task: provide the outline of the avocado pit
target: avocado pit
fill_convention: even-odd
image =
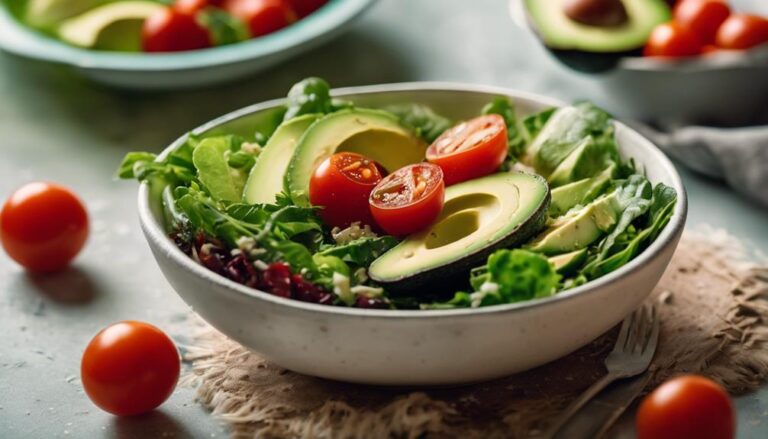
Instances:
[[[585,25],[599,27],[613,27],[620,26],[628,22],[629,19],[626,8],[621,0],[565,0],[564,11],[567,17],[574,21]]]

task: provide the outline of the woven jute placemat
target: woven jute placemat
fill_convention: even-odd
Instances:
[[[536,369],[495,381],[462,387],[434,389],[408,389],[365,386],[328,381],[291,372],[272,364],[208,327],[202,327],[186,350],[185,359],[192,365],[183,382],[198,387],[198,400],[216,416],[231,425],[234,437],[386,438],[391,437],[524,437],[543,426],[566,406],[569,401],[604,374],[603,360],[611,349],[616,335],[615,329],[573,354]],[[659,347],[653,362],[649,389],[673,374],[696,373],[713,378],[735,394],[758,388],[768,376],[768,266],[760,255],[752,254],[734,238],[719,230],[701,230],[685,234],[663,278],[648,300],[658,302],[662,325]]]

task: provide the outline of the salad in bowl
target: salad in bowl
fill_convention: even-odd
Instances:
[[[471,120],[451,120],[418,103],[404,102],[371,109],[331,97],[327,82],[310,77],[291,88],[285,106],[248,134],[216,131],[189,135],[162,159],[146,151],[127,154],[118,175],[146,182],[160,191],[167,234],[184,254],[204,267],[232,281],[283,298],[330,306],[388,309],[437,310],[493,306],[548,298],[599,278],[627,264],[655,240],[674,213],[678,193],[663,183],[653,184],[633,162],[620,157],[611,116],[589,103],[546,109],[520,119],[508,97],[495,97]]]
[[[567,106],[551,99],[496,87],[425,82],[354,87],[329,91],[326,82],[312,77],[292,87],[287,98],[258,103],[212,120],[177,139],[160,154],[130,153],[120,168],[120,177],[139,179],[138,210],[142,230],[162,273],[184,301],[217,330],[276,364],[297,372],[342,381],[391,385],[447,385],[491,379],[535,367],[570,353],[616,325],[645,299],[662,276],[682,234],[687,210],[686,192],[673,165],[651,142],[588,103]]]

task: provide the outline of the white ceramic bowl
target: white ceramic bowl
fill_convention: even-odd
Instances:
[[[589,74],[617,106],[608,109],[617,116],[674,125],[697,123],[736,125],[755,123],[768,115],[768,44],[748,51],[716,53],[689,59],[675,60],[666,60],[636,56],[618,57],[601,66],[601,58],[591,59],[586,55],[554,55],[571,68]],[[535,34],[528,22],[522,0],[509,0],[509,9],[514,22],[519,26]],[[753,0],[752,10],[768,12],[768,7],[761,3],[763,9],[758,9],[757,0]]]
[[[330,0],[327,4],[307,17],[273,34],[235,44],[187,52],[160,54],[106,52],[75,47],[41,34],[18,22],[4,5],[0,3],[0,49],[25,57],[72,66],[92,80],[112,86],[123,88],[153,90],[191,88],[228,81],[261,71],[322,44],[339,35],[372,4],[374,0]]]
[[[298,372],[336,380],[385,385],[442,385],[473,382],[500,377],[541,365],[578,349],[614,326],[643,301],[657,283],[668,264],[684,227],[687,208],[686,194],[679,176],[670,161],[651,142],[617,122],[617,137],[623,157],[633,157],[652,182],[662,182],[676,189],[679,198],[672,219],[652,245],[621,269],[585,285],[549,298],[514,304],[474,309],[444,310],[367,310],[316,305],[281,298],[237,284],[200,266],[176,247],[164,231],[158,189],[142,184],[138,201],[141,225],[161,270],[178,294],[209,323],[228,336],[282,366]],[[435,83],[408,83],[339,89],[334,94],[364,106],[378,106],[393,103],[416,102],[428,105],[438,112],[456,119],[474,117],[493,96],[508,96],[513,99],[520,114],[529,114],[559,103],[552,100],[501,88]],[[195,129],[194,133],[235,132],[250,133],[270,116],[283,101],[276,100],[243,108]],[[185,140],[185,135],[166,149],[165,155]]]

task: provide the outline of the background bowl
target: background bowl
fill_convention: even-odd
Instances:
[[[678,191],[678,202],[671,220],[654,243],[624,267],[590,283],[552,297],[522,303],[473,309],[417,311],[413,310],[369,310],[324,306],[284,299],[237,284],[202,267],[178,249],[166,235],[162,222],[161,188],[141,184],[138,201],[141,226],[163,274],[182,298],[209,323],[228,336],[282,366],[298,372],[336,380],[385,385],[440,385],[475,382],[504,376],[544,364],[578,349],[609,329],[640,304],[656,285],[669,262],[684,227],[687,209],[686,195],[680,178],[670,161],[651,142],[618,122],[616,135],[623,157],[633,157],[652,182],[663,182]],[[528,114],[559,104],[553,100],[499,88],[433,83],[411,83],[339,89],[334,94],[353,101],[359,105],[375,107],[394,103],[415,102],[431,106],[437,112],[455,119],[474,117],[495,95],[513,98],[519,114]],[[269,121],[283,101],[276,100],[244,108],[217,119],[194,130],[197,134],[227,132],[249,134]],[[164,155],[186,141],[184,135],[165,150]]]
[[[135,89],[181,89],[223,82],[255,73],[324,43],[337,36],[347,28],[349,24],[372,4],[375,0],[330,0],[326,5],[307,17],[273,34],[239,43],[202,50],[167,54],[124,53],[91,50],[75,47],[39,33],[17,21],[6,8],[0,5],[0,49],[25,57],[69,65],[74,67],[93,80],[112,86]]]
[[[639,56],[626,56],[594,55],[578,52],[554,52],[548,49],[557,59],[570,68],[591,76],[621,107],[609,110],[625,117],[654,122],[663,122],[665,126],[698,123],[722,125],[741,125],[753,123],[768,115],[768,45],[747,51],[715,53],[694,58],[673,61]],[[528,30],[538,39],[528,20],[522,0],[509,0],[509,7],[512,18],[517,25]],[[743,9],[768,15],[768,2],[750,0],[732,1],[735,6],[746,5]]]

